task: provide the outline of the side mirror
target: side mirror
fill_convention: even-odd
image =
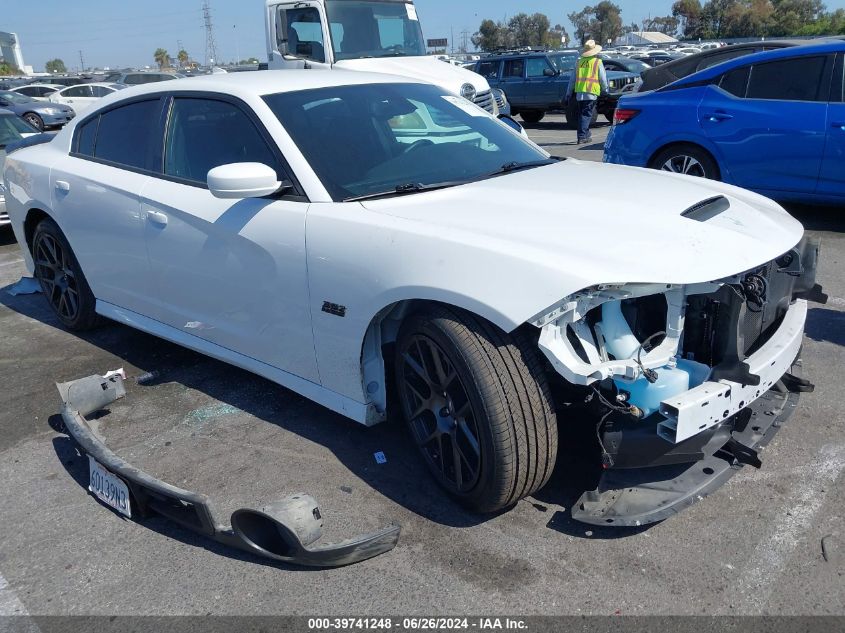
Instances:
[[[547,77],[554,77],[558,75],[558,72],[552,69],[548,68],[545,68],[543,74]]]
[[[235,163],[219,166],[209,171],[207,178],[208,188],[214,197],[222,199],[241,199],[266,197],[292,186],[286,181],[280,182],[274,169],[260,163]]]

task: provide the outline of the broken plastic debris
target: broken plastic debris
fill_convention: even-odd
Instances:
[[[121,368],[116,370],[110,371],[103,376],[103,379],[108,380],[113,377],[120,376],[124,380],[126,380],[126,374],[124,368]]]
[[[29,295],[41,293],[42,291],[39,283],[36,279],[28,277],[22,277],[19,281],[6,289],[7,293],[12,296]]]
[[[155,370],[150,372],[145,373],[137,377],[136,380],[137,384],[144,386],[149,385],[155,382],[160,376],[160,372]]]
[[[382,465],[387,463],[387,459],[385,454],[383,453],[385,452],[376,452],[374,455],[377,464],[378,464]]]

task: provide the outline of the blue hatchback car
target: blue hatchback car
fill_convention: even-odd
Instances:
[[[619,102],[605,147],[604,162],[652,168],[711,178],[759,192],[773,199],[833,203],[845,203],[845,41],[827,42],[764,52],[735,59],[689,76],[653,92],[625,95]]]

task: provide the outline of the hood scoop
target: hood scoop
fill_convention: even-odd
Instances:
[[[711,198],[698,203],[681,213],[681,216],[693,220],[700,222],[706,222],[730,209],[730,201],[722,195],[717,197]]]

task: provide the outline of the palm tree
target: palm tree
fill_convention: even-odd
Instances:
[[[177,57],[180,67],[184,68],[190,60],[190,57],[186,50],[183,49],[178,52]]]
[[[158,48],[154,54],[154,58],[160,69],[162,69],[166,66],[169,66],[170,57],[167,51],[162,48]]]

